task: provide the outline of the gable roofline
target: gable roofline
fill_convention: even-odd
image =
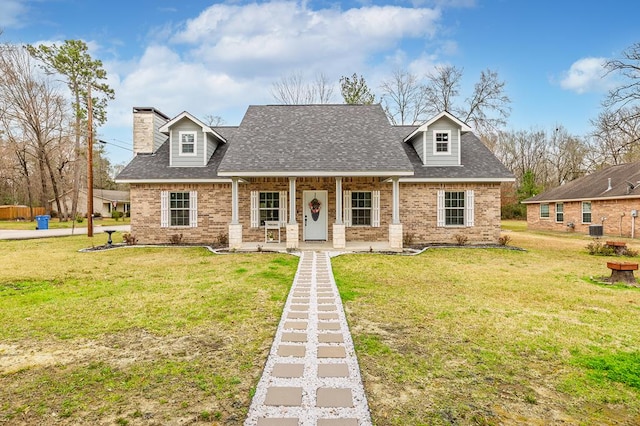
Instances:
[[[196,124],[201,127],[203,132],[212,134],[225,144],[227,141],[226,139],[212,128],[204,123],[200,120],[188,112],[184,111],[166,123],[159,128],[159,132],[166,134],[168,134],[171,127],[176,123],[184,118],[188,119]]]
[[[455,123],[461,128],[461,132],[471,132],[472,130],[468,125],[447,111],[445,110],[421,125],[404,139],[403,141],[406,142],[410,140],[418,133],[426,131],[430,125],[444,117],[448,118]]]

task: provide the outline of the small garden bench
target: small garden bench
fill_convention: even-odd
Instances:
[[[634,275],[633,271],[638,270],[638,263],[614,261],[609,261],[611,262],[607,262],[607,266],[612,272],[611,276],[610,278],[611,282],[620,282],[637,285],[637,282]]]

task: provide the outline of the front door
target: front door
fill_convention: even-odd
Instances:
[[[328,195],[327,191],[303,191],[303,208],[304,230],[304,240],[326,241],[328,230],[328,217],[327,213],[328,209],[328,205],[327,201]]]

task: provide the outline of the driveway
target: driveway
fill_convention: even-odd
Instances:
[[[0,230],[0,240],[23,239],[31,239],[51,237],[77,235],[87,235],[87,230],[86,226],[81,228],[75,228],[73,231],[71,228],[65,229],[30,230]],[[94,234],[102,233],[106,230],[114,230],[118,232],[130,232],[130,225],[103,226],[99,225],[94,226]]]

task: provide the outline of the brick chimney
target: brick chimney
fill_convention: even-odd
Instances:
[[[156,151],[168,137],[158,131],[160,127],[169,121],[169,117],[156,109],[151,107],[133,107],[133,148],[134,154],[151,153]]]

